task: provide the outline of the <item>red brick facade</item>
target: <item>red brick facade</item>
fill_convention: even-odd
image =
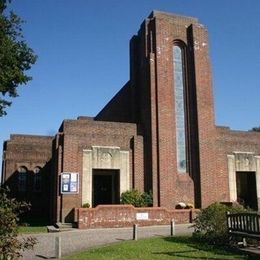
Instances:
[[[52,145],[53,137],[47,136],[19,135],[11,135],[9,140],[4,143],[4,152],[2,172],[2,179],[12,192],[14,196],[21,200],[28,201],[32,204],[32,210],[33,214],[39,214],[45,217],[49,217],[49,206],[51,202],[51,188],[49,184],[52,177],[51,170],[52,172]],[[27,168],[27,175],[25,181],[26,189],[21,191],[20,192],[18,182],[19,168],[22,167]],[[38,167],[41,168],[40,174],[42,179],[40,188],[36,190],[34,188],[35,171]]]
[[[260,134],[256,132],[239,132],[215,126],[211,70],[208,49],[207,29],[194,18],[154,11],[143,23],[137,35],[130,40],[130,80],[118,93],[98,114],[95,118],[80,117],[76,120],[64,120],[55,137],[45,137],[14,135],[4,144],[3,173],[3,181],[10,185],[15,192],[16,179],[15,174],[20,166],[24,166],[29,172],[39,165],[44,173],[44,185],[47,184],[41,194],[48,199],[52,221],[70,222],[74,220],[74,208],[79,208],[86,202],[92,203],[92,173],[96,169],[119,169],[119,182],[126,188],[135,188],[141,191],[153,191],[153,207],[164,207],[172,210],[180,202],[193,203],[196,208],[204,207],[215,201],[232,201],[235,196],[234,185],[232,169],[236,166],[236,158],[234,164],[228,163],[228,156],[239,153],[244,154],[245,162],[247,162],[246,154],[252,154],[252,166],[244,167],[245,171],[255,172],[256,186],[259,179]],[[176,44],[183,47],[183,71],[185,110],[186,172],[182,173],[177,171],[176,133],[175,82],[173,56],[173,48]],[[60,175],[64,172],[75,172],[79,174],[79,192],[75,194],[60,194]],[[115,152],[117,158],[108,158],[108,150]],[[260,198],[260,187],[256,187],[258,203]],[[27,199],[33,198],[31,193]]]
[[[176,224],[185,223],[191,223],[196,216],[199,210],[193,209],[178,209],[169,210],[163,207],[137,208],[135,208],[131,205],[101,205],[94,208],[87,209],[83,208],[75,209],[75,216],[74,222],[78,223],[78,228],[84,229],[85,228],[93,228],[122,227],[133,226],[133,224],[138,224],[139,226],[158,225],[169,225],[174,218]]]

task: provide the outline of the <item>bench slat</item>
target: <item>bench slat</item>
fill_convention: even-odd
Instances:
[[[255,239],[260,240],[260,215],[256,213],[232,213],[234,214],[227,213],[227,226],[229,234],[232,235],[240,236],[245,237],[250,237]]]

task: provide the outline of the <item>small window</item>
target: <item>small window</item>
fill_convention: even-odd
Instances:
[[[26,167],[22,166],[20,168],[19,166],[18,173],[18,191],[21,192],[25,192],[27,189],[27,177],[28,171]]]
[[[35,167],[34,170],[33,186],[33,191],[36,192],[41,192],[42,188],[42,180],[41,167]]]

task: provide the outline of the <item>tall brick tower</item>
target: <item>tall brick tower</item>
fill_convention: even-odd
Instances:
[[[162,12],[153,11],[149,17],[143,22],[137,36],[133,37],[131,41],[131,81],[136,90],[137,106],[137,116],[136,120],[140,125],[144,135],[145,177],[145,188],[153,190],[154,198],[154,206],[161,206],[172,207],[182,201],[194,203],[197,208],[207,204],[207,193],[212,187],[206,188],[209,180],[214,174],[212,145],[215,131],[211,73],[208,50],[207,30],[200,24],[196,18],[175,15]]]

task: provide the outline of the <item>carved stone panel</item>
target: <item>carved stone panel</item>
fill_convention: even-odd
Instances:
[[[237,196],[236,177],[236,172],[255,172],[256,176],[256,190],[257,196],[258,210],[260,210],[260,156],[256,156],[254,153],[248,152],[233,152],[233,154],[231,155],[227,155],[228,161],[228,169],[229,185],[230,197],[230,201],[233,202],[237,201]]]
[[[92,204],[92,175],[93,169],[115,169],[119,170],[120,174],[120,194],[130,188],[130,184],[129,155],[129,151],[123,151],[118,147],[96,146],[92,146],[93,149],[83,150],[83,161],[82,184],[82,204],[87,203]]]

